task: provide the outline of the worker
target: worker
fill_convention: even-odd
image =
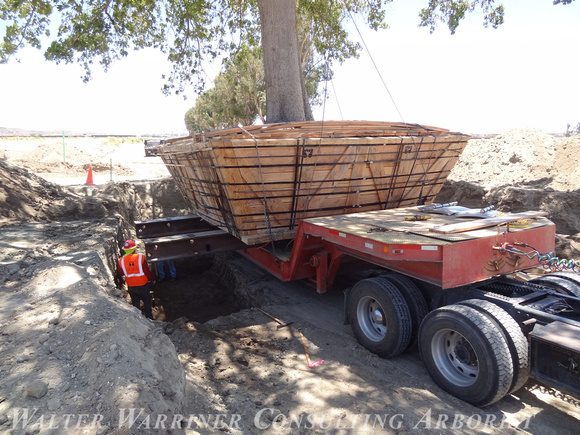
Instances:
[[[143,254],[135,254],[136,244],[134,240],[126,240],[123,246],[125,254],[119,260],[118,267],[119,273],[124,276],[128,287],[128,291],[131,298],[132,305],[140,310],[140,302],[143,301],[144,307],[144,313],[147,318],[153,319],[152,308],[152,297],[149,282],[154,280],[154,276],[150,270]]]
[[[167,260],[163,261],[158,261],[157,264],[157,272],[159,280],[159,281],[163,281],[165,278],[165,273],[164,266],[166,262],[167,264],[169,269],[170,279],[171,281],[175,281],[176,277],[176,270],[175,265],[173,260]]]

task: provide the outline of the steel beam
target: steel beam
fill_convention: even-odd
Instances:
[[[203,231],[215,230],[217,228],[204,221],[198,216],[191,215],[191,216],[172,217],[166,218],[135,222],[134,226],[136,231],[137,237],[141,239],[153,238],[172,235],[198,232]]]
[[[142,239],[145,246],[146,254],[146,258],[148,262],[154,262],[213,253],[223,251],[244,249],[249,247],[245,243],[228,233],[218,229],[213,230],[174,235],[169,235],[153,238],[146,238]]]

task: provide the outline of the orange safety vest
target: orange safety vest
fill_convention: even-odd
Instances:
[[[143,269],[144,255],[132,253],[121,257],[119,261],[119,265],[125,277],[126,282],[129,287],[141,286],[147,284],[149,280]]]

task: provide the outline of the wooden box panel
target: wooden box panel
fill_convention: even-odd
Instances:
[[[292,238],[300,219],[431,203],[436,196],[467,143],[469,136],[431,127],[394,123],[370,123],[360,122],[312,122],[246,127],[213,132],[200,136],[169,140],[160,150],[161,156],[191,209],[210,223],[226,230],[248,244],[254,244]]]

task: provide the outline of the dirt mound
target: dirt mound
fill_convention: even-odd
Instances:
[[[533,182],[540,183],[542,188],[551,188],[562,191],[576,190],[580,189],[580,169],[576,163],[580,150],[580,136],[576,136],[565,138],[548,135],[537,129],[515,129],[490,139],[473,139],[469,141],[467,146],[449,177],[449,181],[464,181],[478,185],[487,186],[509,185],[519,187],[523,184]]]
[[[161,323],[149,321],[123,299],[118,278],[115,273],[120,243],[131,235],[134,221],[141,220],[140,209],[153,213],[164,213],[157,201],[153,201],[151,191],[157,190],[146,183],[138,189],[126,182],[68,188],[51,183],[27,170],[0,159],[0,295],[3,301],[0,311],[0,347],[3,356],[0,362],[0,433],[7,427],[15,428],[12,433],[48,433],[58,426],[67,433],[129,434],[130,430],[122,430],[119,409],[136,410],[135,425],[154,426],[157,415],[179,415],[183,405],[185,385],[184,373],[172,343],[165,334]],[[65,414],[79,415],[90,414],[76,427],[77,421],[67,423]],[[39,418],[50,419],[50,415],[57,416],[55,421],[38,423]],[[167,194],[172,189],[166,181],[160,189]],[[166,433],[166,430],[152,430],[147,433]]]
[[[73,145],[69,145],[65,147],[60,143],[47,141],[37,145],[31,149],[24,148],[15,150],[5,151],[5,155],[17,165],[27,169],[35,173],[41,173],[45,174],[54,173],[65,173],[69,175],[86,175],[90,167],[96,172],[102,172],[113,171],[130,175],[135,173],[126,166],[117,163],[112,166],[110,162],[100,161],[103,154],[101,147],[93,148],[90,153]]]
[[[164,333],[161,324],[149,321],[123,299],[111,271],[114,267],[121,235],[116,218],[48,223],[30,223],[0,228],[3,249],[0,254],[0,294],[3,302],[0,308],[0,346],[2,353],[0,364],[0,427],[5,423],[14,429],[13,433],[84,433],[115,434],[119,425],[119,409],[144,409],[140,422],[148,415],[180,413],[184,397],[184,376],[173,345]],[[75,422],[67,422],[65,414],[75,415]],[[90,414],[76,426],[80,414]],[[48,424],[52,414],[57,420]]]
[[[121,181],[139,179],[156,179],[169,176],[169,172],[159,157],[145,157],[142,138],[94,137],[68,137],[64,139],[57,137],[0,137],[0,157],[43,177],[51,181],[68,185],[85,183],[89,168],[100,177],[95,177],[95,183],[101,183],[109,181]]]
[[[24,222],[37,222],[57,220],[66,221],[87,218],[93,219],[114,216],[125,216],[129,211],[130,226],[134,220],[139,220],[140,216],[135,207],[134,199],[136,195],[130,183],[112,183],[101,188],[89,186],[78,193],[68,188],[51,183],[27,170],[0,159],[0,225],[13,224]]]
[[[161,179],[157,181],[127,182],[109,182],[104,185],[87,185],[66,187],[51,183],[29,171],[0,158],[0,226],[25,222],[68,221],[88,218],[95,219],[115,216],[123,219],[127,234],[131,233],[134,221],[157,218],[164,216],[178,216],[190,213],[172,179]],[[88,170],[88,166],[82,165],[83,171]]]
[[[47,220],[54,217],[52,210],[64,204],[66,200],[72,198],[67,189],[48,182],[24,169],[9,163],[5,159],[0,159],[0,201],[2,205],[0,209],[0,215],[4,220],[19,221],[30,221]]]

